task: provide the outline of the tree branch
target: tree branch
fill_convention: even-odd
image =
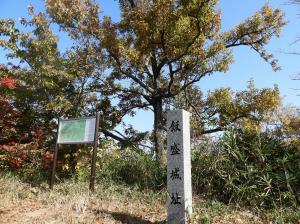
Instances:
[[[128,72],[123,71],[121,67],[122,67],[122,65],[118,57],[110,51],[108,50],[109,55],[114,59],[117,64],[120,74],[121,73],[130,78],[135,82],[138,84],[148,92],[152,93],[154,91],[152,90],[144,83],[136,77]]]

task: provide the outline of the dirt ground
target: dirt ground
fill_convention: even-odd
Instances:
[[[84,202],[81,204],[73,204],[70,209],[70,203],[65,206],[62,203],[60,206],[48,204],[47,201],[30,199],[26,199],[24,200],[12,203],[5,203],[5,206],[0,205],[0,223],[7,224],[44,224],[82,223],[105,224],[109,223],[116,224],[128,223],[137,224],[159,224],[164,222],[166,215],[163,207],[156,207],[150,208],[145,205],[140,204],[140,206],[136,205],[127,205],[110,202],[109,203],[100,201],[96,202],[92,200]]]
[[[166,211],[166,196],[164,191],[158,192],[147,190],[142,190],[132,187],[103,182],[102,184],[98,184],[94,193],[89,192],[87,183],[84,182],[66,181],[56,185],[53,190],[49,190],[47,183],[35,187],[15,177],[0,175],[0,224],[164,224],[167,216]],[[216,201],[208,201],[198,197],[193,199],[193,224],[203,223],[208,224],[248,224],[295,223],[300,224],[300,213],[293,210],[271,210],[269,214],[231,207]]]

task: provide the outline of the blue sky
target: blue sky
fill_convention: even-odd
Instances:
[[[300,25],[299,11],[296,6],[288,4],[288,0],[254,0],[219,0],[219,8],[222,12],[222,29],[226,31],[244,20],[262,7],[265,3],[269,3],[273,7],[280,7],[285,13],[288,24],[282,31],[280,38],[274,38],[266,48],[279,60],[282,70],[278,72],[273,72],[270,65],[263,60],[252,50],[245,47],[241,47],[234,49],[234,57],[235,63],[231,65],[230,71],[225,74],[218,73],[204,79],[199,84],[204,92],[221,87],[230,87],[235,90],[240,90],[245,88],[249,80],[253,79],[256,86],[260,88],[267,87],[272,87],[276,84],[278,84],[285,104],[290,104],[300,106],[300,97],[297,97],[297,93],[294,89],[300,86],[300,81],[298,82],[291,80],[292,76],[300,71],[300,56],[283,53],[284,52],[291,52],[300,51],[300,43],[292,44],[300,34]],[[27,7],[31,2],[35,7],[35,11],[44,11],[43,2],[40,0],[0,0],[0,18],[12,18],[17,19],[20,17],[27,17]],[[132,124],[138,129],[144,131],[152,128],[153,116],[150,112],[138,112],[134,119],[126,118],[127,121]],[[103,14],[111,16],[115,22],[119,19],[118,5],[116,1],[98,0]],[[63,49],[70,45],[69,41],[64,35],[60,39],[60,47]],[[2,48],[0,51],[0,62],[6,62]]]

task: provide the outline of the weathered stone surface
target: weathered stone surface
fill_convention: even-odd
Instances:
[[[168,161],[167,165],[168,178],[167,176],[168,192],[168,200],[167,204],[168,208],[168,224],[186,224],[189,220],[192,213],[192,198],[191,175],[191,164],[190,141],[190,135],[189,112],[182,110],[177,110],[175,111],[168,111],[167,118],[167,155]]]

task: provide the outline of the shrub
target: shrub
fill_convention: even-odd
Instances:
[[[130,185],[135,185],[142,188],[157,190],[161,189],[166,186],[166,169],[160,168],[157,163],[150,155],[143,153],[139,153],[127,150],[125,151],[114,151],[112,152],[102,151],[99,155],[97,171],[97,178],[102,179],[109,179],[115,181],[119,183],[124,183]]]
[[[23,144],[4,145],[0,145],[0,169],[13,172],[20,175],[24,179],[29,180],[27,181],[33,180],[33,183],[37,183],[39,181],[35,180],[38,176],[40,180],[44,180],[49,178],[50,171],[52,164],[53,158],[53,154],[46,150],[47,149],[39,148],[32,142],[31,143]]]
[[[300,186],[300,152],[296,145],[286,144],[283,139],[271,133],[263,133],[256,135],[234,130],[226,132],[215,148],[211,148],[206,150],[197,150],[193,156],[193,178],[195,189],[198,193],[203,193],[210,197],[214,197],[227,203],[233,202],[238,204],[252,206],[257,206],[265,208],[280,206],[290,206],[299,204],[300,194],[300,190],[298,186]]]

